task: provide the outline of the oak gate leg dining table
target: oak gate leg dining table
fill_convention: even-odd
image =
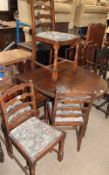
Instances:
[[[73,64],[73,62],[68,60],[63,60],[65,61],[59,62],[58,67],[58,79],[55,81],[52,80],[52,73],[49,71],[42,68],[40,68],[34,71],[30,71],[23,74],[19,74],[17,77],[17,80],[23,82],[21,81],[25,82],[32,79],[34,87],[35,90],[40,92],[47,96],[54,97],[55,95],[56,90],[62,92],[71,92],[75,91],[82,92],[94,92],[96,93],[96,97],[98,97],[104,94],[107,88],[107,84],[106,81],[94,73],[89,72],[89,71],[78,66],[76,72],[73,72],[72,68]]]

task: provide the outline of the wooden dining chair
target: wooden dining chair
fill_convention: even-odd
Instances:
[[[54,103],[54,104],[50,102],[47,105],[47,113],[46,117],[49,121],[49,122],[52,126],[61,127],[65,127],[65,129],[76,129],[77,139],[77,152],[78,150],[79,152],[82,140],[82,139],[85,134],[88,122],[90,112],[94,97],[94,94],[90,93],[84,93],[74,92],[64,93],[56,92]]]
[[[62,132],[38,119],[38,111],[36,108],[35,99],[32,82],[27,82],[29,83],[23,83],[12,87],[3,93],[0,97],[1,106],[2,110],[2,127],[6,142],[6,145],[7,151],[11,158],[14,158],[18,164],[27,175],[28,173],[27,169],[28,170],[30,175],[35,175],[35,167],[38,160],[40,159],[50,151],[54,149],[55,145],[59,144],[59,146],[56,151],[58,156],[58,160],[61,161],[63,158],[63,152],[65,133]],[[27,165],[24,167],[18,159],[18,154],[16,158],[13,151],[13,146],[15,146],[18,151],[23,157],[26,161]]]
[[[40,61],[38,61],[38,51],[42,52],[45,51],[49,52],[49,60],[48,64],[51,64],[52,62],[53,55],[52,48],[51,46],[46,44],[42,43],[36,41],[36,34],[41,32],[55,30],[55,18],[54,5],[54,1],[52,0],[36,0],[38,1],[33,0],[29,0],[31,12],[32,26],[31,30],[32,36],[32,58],[33,62],[37,61],[37,65],[38,63],[40,67]],[[43,105],[45,107],[46,102],[48,99],[48,97],[36,92],[35,94],[37,94],[39,103],[36,105],[39,107]],[[34,63],[32,64],[34,65],[33,68],[35,66]],[[46,55],[45,58],[46,60]]]
[[[95,69],[97,74],[101,77],[107,81],[107,89],[103,97],[100,97],[104,99],[103,102],[98,105],[99,104],[94,104],[94,105],[96,108],[97,109],[104,113],[105,114],[105,118],[108,118],[109,114],[109,79],[107,78],[107,74],[109,66],[109,48],[105,47],[104,48],[97,50],[96,61],[96,65],[95,63],[96,68]],[[106,105],[108,106],[104,108],[104,105]]]
[[[82,51],[83,53],[82,58],[84,66],[86,63],[86,59],[87,59],[86,55],[87,49],[87,44],[90,42],[95,42],[93,43],[97,46],[96,47],[100,49],[102,46],[105,33],[105,28],[107,27],[103,24],[99,23],[95,24],[89,24],[87,31],[86,38],[84,41],[83,43],[82,41]]]
[[[49,64],[53,63],[52,62],[52,55],[53,57],[52,47],[48,44],[49,45],[42,43],[40,43],[36,41],[36,35],[41,32],[48,31],[54,31],[55,29],[55,19],[54,4],[54,0],[36,0],[38,1],[33,0],[29,0],[31,10],[32,24],[32,30],[31,28],[32,36],[32,55],[33,61],[38,61],[37,52],[37,51],[42,50],[42,51],[45,50],[49,50],[50,53],[49,58]]]
[[[48,65],[52,63],[53,54],[52,47],[48,44],[46,44],[39,42],[36,41],[36,35],[41,32],[55,30],[55,19],[54,4],[54,0],[28,0],[29,5],[30,3],[31,20],[31,24],[29,33],[31,34],[32,38],[32,40],[28,42],[19,43],[18,45],[19,47],[23,47],[31,51],[32,51],[33,68],[34,67],[35,67],[34,63],[36,60],[39,64]]]
[[[92,41],[96,44],[98,48],[101,48],[102,46],[104,36],[106,27],[104,24],[98,23],[96,24],[89,24],[86,37],[86,41],[85,42],[87,43],[91,41]]]

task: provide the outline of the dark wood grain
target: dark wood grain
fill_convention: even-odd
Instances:
[[[59,62],[58,69],[59,76],[57,80],[58,81],[53,81],[52,78],[52,73],[49,71],[42,68],[38,69],[35,71],[31,71],[27,73],[21,74],[17,77],[19,79],[23,81],[32,80],[33,82],[34,88],[48,96],[54,97],[56,89],[57,90],[61,92],[75,91],[84,92],[90,92],[90,93],[94,91],[96,92],[96,96],[100,96],[101,95],[105,92],[107,88],[107,84],[105,80],[104,80],[94,73],[89,72],[89,71],[84,69],[80,67],[78,67],[76,72],[74,73],[72,69],[73,63],[74,62],[69,61],[65,61],[60,63]]]

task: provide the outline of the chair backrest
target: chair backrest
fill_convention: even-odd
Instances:
[[[2,116],[5,126],[5,128],[9,131],[16,127],[17,126],[22,123],[29,118],[35,115],[36,113],[36,108],[34,92],[32,82],[27,82],[29,83],[24,83],[17,85],[14,86],[9,89],[2,94],[1,93],[0,100],[1,104]]]
[[[30,4],[31,11],[32,23],[32,32],[34,29],[34,32],[32,34],[50,30],[54,30],[55,28],[55,19],[54,4],[54,0],[29,0]]]
[[[60,116],[64,118],[77,117],[75,118],[80,117],[80,115],[84,117],[87,116],[88,118],[90,110],[94,99],[95,98],[95,94],[93,93],[82,93],[76,92],[62,93],[58,93],[57,91],[55,98],[53,113],[53,122],[55,122],[55,116]]]
[[[96,68],[94,69],[96,69],[96,73],[105,79],[106,79],[106,77],[108,69],[109,55],[109,48],[105,47],[101,49],[97,49],[96,60],[96,65],[95,63]]]
[[[86,39],[86,43],[90,41],[92,41],[96,44],[98,48],[101,48],[104,36],[105,32],[105,25],[100,23],[96,24],[90,24],[88,27]]]

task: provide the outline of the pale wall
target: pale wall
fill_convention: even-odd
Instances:
[[[8,11],[9,7],[8,9],[8,0],[0,0],[0,10],[3,11]]]

